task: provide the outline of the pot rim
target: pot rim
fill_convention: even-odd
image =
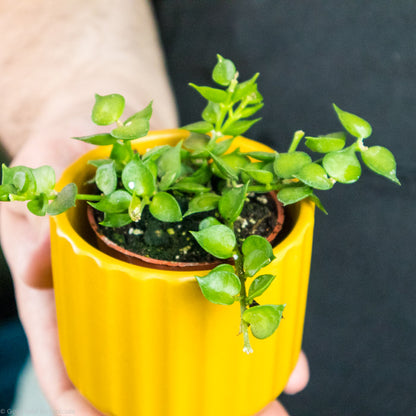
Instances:
[[[50,218],[52,226],[56,231],[57,236],[64,238],[69,242],[78,255],[89,257],[110,269],[114,268],[118,269],[123,268],[132,276],[137,275],[145,270],[154,272],[148,272],[147,277],[151,278],[155,277],[178,280],[194,280],[195,272],[199,271],[203,274],[207,273],[207,269],[179,270],[164,270],[146,266],[131,264],[104,253],[85,240],[76,230],[70,219],[71,214],[76,207],[67,212]],[[288,251],[300,234],[304,233],[314,222],[314,212],[315,204],[307,200],[303,200],[287,208],[295,223],[285,239],[272,248],[277,260]],[[86,162],[92,158],[103,157],[108,153],[111,146],[100,146],[99,148],[91,150],[79,158],[65,170],[57,185],[57,190],[61,189],[68,183],[76,180],[75,174],[82,166],[86,167]],[[182,139],[187,137],[189,133],[179,128],[159,131],[152,131],[144,138],[139,139],[142,148],[147,149],[146,145],[155,145],[155,140],[161,144],[174,139]],[[242,137],[238,137],[239,146],[257,150],[264,151],[272,151],[274,150],[259,142]]]

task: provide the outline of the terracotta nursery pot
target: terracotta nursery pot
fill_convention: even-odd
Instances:
[[[87,216],[89,224],[95,234],[98,248],[103,252],[111,256],[124,261],[141,266],[165,270],[209,270],[223,262],[224,264],[224,260],[208,262],[187,262],[164,260],[157,259],[145,256],[128,250],[115,243],[102,233],[95,217],[94,210],[91,206],[87,206]],[[276,221],[275,225],[271,232],[266,238],[272,244],[283,227],[284,219],[284,210],[283,206],[277,199],[276,192],[271,192],[267,195],[269,204],[272,205]]]
[[[309,275],[314,217],[314,204],[304,201],[287,208],[285,222],[289,230],[286,236],[274,249],[276,258],[261,272],[277,275],[271,286],[259,299],[260,303],[287,304],[278,330],[269,338],[260,341],[251,336],[254,353],[248,355],[244,353],[242,336],[238,336],[240,316],[239,303],[229,306],[214,305],[204,298],[194,276],[207,274],[206,270],[195,271],[159,270],[150,266],[134,265],[114,258],[96,248],[94,236],[87,222],[85,202],[51,220],[52,261],[61,352],[70,378],[75,386],[94,406],[107,415],[162,416],[252,416],[281,393],[297,361],[301,347]],[[62,188],[67,182],[76,182],[81,189],[94,170],[91,166],[85,167],[88,160],[107,156],[110,148],[102,147],[87,154],[66,170],[58,186]],[[153,133],[137,142],[136,149],[140,152],[157,145],[175,143],[188,135],[184,130],[171,130]],[[271,151],[268,147],[248,139],[238,138],[233,145],[244,151]]]

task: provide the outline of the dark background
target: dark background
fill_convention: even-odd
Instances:
[[[373,133],[366,144],[386,146],[396,155],[402,188],[365,169],[359,182],[353,185],[337,185],[329,194],[322,191],[319,195],[329,213],[328,217],[317,211],[313,259],[304,340],[304,348],[310,360],[311,380],[306,390],[297,396],[281,398],[293,415],[378,415],[416,415],[416,320],[414,311],[415,297],[416,178],[414,122],[416,111],[416,1],[260,0],[156,0],[155,4],[167,61],[183,124],[199,120],[204,101],[187,84],[191,80],[198,85],[211,85],[211,71],[216,61],[216,53],[233,60],[240,72],[241,81],[260,71],[259,88],[264,97],[263,121],[248,132],[247,136],[270,145],[277,150],[286,151],[293,132],[299,128],[314,136],[341,129],[331,106],[332,101],[343,109],[360,115],[373,125]]]
[[[27,341],[20,323],[17,317],[17,312],[14,297],[13,285],[9,271],[3,255],[0,248],[0,409],[10,409],[15,391],[17,377],[28,353]],[[8,163],[8,158],[6,153],[0,148],[0,163]]]
[[[416,378],[415,257],[415,226],[416,177],[414,123],[416,108],[416,0],[384,0],[348,1],[330,0],[154,0],[168,66],[183,124],[198,120],[204,103],[187,84],[191,80],[197,84],[210,85],[211,70],[219,53],[235,62],[243,80],[260,71],[259,88],[265,100],[261,123],[250,130],[248,136],[285,152],[294,130],[302,129],[311,135],[324,134],[341,129],[331,106],[332,101],[343,109],[360,115],[373,125],[373,135],[366,143],[387,146],[396,155],[401,188],[365,169],[359,183],[352,185],[338,185],[329,193],[320,192],[320,196],[330,215],[317,213],[312,267],[303,345],[311,364],[311,382],[305,391],[293,397],[282,396],[282,400],[293,415],[378,415],[416,415],[416,399],[414,383]],[[17,320],[9,272],[0,256],[0,408],[10,408],[15,376],[27,353],[24,335]]]

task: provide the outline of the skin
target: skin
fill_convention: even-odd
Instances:
[[[8,34],[0,39],[0,65],[2,72],[0,79],[0,140],[13,160],[12,164],[34,167],[46,164],[51,165],[59,176],[65,167],[88,149],[89,145],[66,138],[100,132],[86,116],[92,108],[94,93],[106,94],[116,92],[123,94],[131,107],[126,109],[126,114],[142,109],[153,99],[155,103],[151,129],[171,128],[177,126],[177,116],[152,13],[146,0],[121,0],[115,9],[111,0],[72,0],[68,2],[21,0],[3,0],[0,4],[0,32]],[[49,219],[32,216],[21,204],[9,203],[0,206],[0,233],[1,243],[13,277],[19,314],[28,338],[32,360],[43,392],[53,409],[69,409],[82,416],[101,415],[74,388],[66,373],[58,345],[55,304],[50,265]],[[305,388],[310,376],[306,358],[303,352],[286,388],[287,394],[293,394]],[[281,404],[275,400],[257,416],[289,415]]]

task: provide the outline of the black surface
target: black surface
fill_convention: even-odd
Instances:
[[[313,135],[339,130],[339,125],[331,107],[332,102],[367,119],[373,126],[373,136],[367,142],[388,147],[397,156],[399,177],[404,185],[400,188],[366,170],[359,183],[351,186],[338,185],[329,193],[320,195],[329,213],[327,217],[318,212],[304,341],[304,347],[310,360],[312,377],[308,388],[298,396],[281,398],[293,415],[416,415],[416,399],[414,382],[416,378],[415,259],[415,217],[416,185],[414,122],[416,111],[416,3],[412,1],[352,1],[204,0],[157,0],[155,4],[168,64],[183,124],[198,120],[204,103],[186,83],[208,84],[216,53],[234,60],[244,81],[258,70],[261,74],[259,85],[265,101],[262,124],[249,131],[249,136],[284,152],[294,131],[300,128]]]

